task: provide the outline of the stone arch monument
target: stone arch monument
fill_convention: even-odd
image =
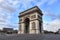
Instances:
[[[36,6],[34,7],[33,7],[25,11],[20,13],[18,17],[19,17],[19,27],[18,34],[38,34],[42,33],[43,28],[42,25],[43,21],[42,20],[42,15],[43,15],[41,10]]]

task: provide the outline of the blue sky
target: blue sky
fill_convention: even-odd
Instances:
[[[43,28],[44,30],[53,31],[55,32],[56,31],[59,29],[60,29],[60,0],[0,0],[0,29],[1,29],[5,27],[11,28],[18,29],[18,17],[19,13],[24,11],[32,7],[37,6],[41,9],[43,14],[44,14],[43,17]]]

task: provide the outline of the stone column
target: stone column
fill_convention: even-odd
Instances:
[[[40,33],[39,28],[39,22],[40,21],[36,20],[36,34],[39,34]]]
[[[29,27],[29,34],[31,34],[32,30],[30,29],[32,29],[31,25],[31,21]]]

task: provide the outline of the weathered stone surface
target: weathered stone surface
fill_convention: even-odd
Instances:
[[[9,33],[9,35],[7,34],[5,35],[0,35],[0,40],[60,40],[60,35],[58,34],[41,34],[43,35],[39,34],[23,34],[17,35],[19,34],[14,34],[10,35]]]
[[[19,14],[19,27],[18,34],[27,34],[25,33],[32,34],[39,34],[43,33],[43,25],[42,27],[43,23],[42,25],[43,22],[42,17],[43,15],[41,10],[36,6],[33,7]]]

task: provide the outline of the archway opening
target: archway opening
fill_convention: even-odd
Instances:
[[[23,32],[28,33],[29,33],[29,22],[30,22],[29,18],[27,18],[24,20],[25,24],[25,31]]]
[[[40,20],[39,25],[40,34],[42,31],[42,27],[41,29],[42,24]]]

